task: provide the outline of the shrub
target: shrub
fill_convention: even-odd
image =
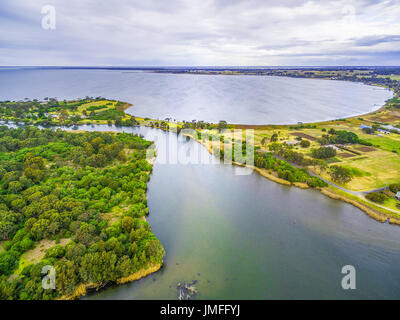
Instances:
[[[389,185],[389,190],[393,192],[394,193],[396,193],[400,191],[400,183],[398,184],[393,184]]]
[[[372,192],[368,194],[367,193],[366,198],[369,200],[373,202],[379,203],[383,203],[387,198],[388,197],[384,194],[379,192]]]
[[[300,145],[302,148],[308,148],[311,144],[309,140],[301,140]]]
[[[313,158],[322,159],[331,158],[335,156],[336,154],[336,150],[332,147],[320,147],[320,148],[312,150],[312,156]]]
[[[337,182],[341,184],[345,184],[351,181],[353,177],[353,176],[350,169],[343,167],[335,165],[334,165],[330,167],[329,173],[333,181]]]

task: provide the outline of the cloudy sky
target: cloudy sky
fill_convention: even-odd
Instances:
[[[0,0],[0,66],[23,65],[150,66],[177,66],[190,65],[197,66],[228,65],[232,66],[259,65],[271,66],[280,65],[400,65],[400,0],[375,1],[371,0],[315,1],[290,0],[112,0]],[[51,16],[41,13],[44,5],[52,5],[55,10],[55,29],[43,29],[42,21],[46,27],[53,21]]]

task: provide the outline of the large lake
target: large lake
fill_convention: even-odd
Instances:
[[[136,116],[164,119],[168,117],[179,120],[202,120],[210,122],[225,120],[231,123],[250,124],[291,124],[299,122],[312,122],[333,119],[362,114],[374,110],[383,105],[384,101],[392,97],[392,93],[386,89],[349,82],[262,76],[234,76],[212,75],[171,74],[126,70],[60,69],[0,68],[0,100],[13,99],[56,97],[60,99],[71,99],[88,96],[99,96],[126,101],[135,105],[127,111]]]

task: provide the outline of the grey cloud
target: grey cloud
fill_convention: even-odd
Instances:
[[[400,6],[399,0],[385,1],[362,0],[357,1],[259,0],[210,0],[206,1],[184,0],[159,1],[121,0],[117,2],[106,0],[71,0],[67,1],[43,0],[2,0],[0,6],[0,65],[41,64],[57,65],[62,64],[83,65],[230,65],[293,64],[296,58],[304,64],[320,63],[325,58],[327,63],[331,63],[332,59],[356,61],[371,63],[375,57],[378,65],[385,50],[392,59],[399,50],[400,25],[398,21]],[[45,31],[40,28],[40,7],[45,4],[54,4],[57,11],[57,30]],[[343,25],[344,9],[349,4],[353,5],[356,15],[356,25]]]
[[[355,44],[359,46],[374,46],[378,44],[385,43],[399,42],[400,40],[400,35],[384,35],[380,36],[369,36],[358,39],[355,40]]]

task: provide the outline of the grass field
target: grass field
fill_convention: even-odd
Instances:
[[[377,136],[373,136],[364,134],[360,134],[360,137],[366,141],[371,143],[375,146],[381,149],[391,152],[395,151],[399,153],[400,155],[400,135],[396,134],[391,134],[387,136],[383,136],[381,137]]]
[[[308,129],[291,129],[287,128],[271,129],[254,129],[254,142],[263,150],[268,150],[268,146],[261,146],[261,140],[265,137],[269,140],[273,133],[278,133],[278,142],[292,141],[296,141],[296,136],[292,134],[302,133],[306,136],[310,136],[309,140],[312,145],[308,148],[303,148],[297,145],[292,148],[296,151],[309,156],[311,149],[320,146],[318,142],[312,140],[311,137],[318,139],[322,137],[330,129],[351,131],[357,134],[361,138],[372,143],[376,147],[367,147],[360,145],[345,146],[360,155],[342,150],[338,151],[335,163],[350,169],[354,176],[353,180],[344,187],[354,191],[365,191],[386,186],[392,183],[396,183],[400,182],[400,135],[394,133],[380,137],[375,135],[369,135],[364,133],[359,128],[359,124],[360,120],[357,121],[341,122],[332,122],[325,124],[318,124],[318,128]],[[332,180],[326,172],[323,176],[328,180]],[[391,152],[397,149],[399,153]],[[326,128],[325,132],[320,129]],[[213,134],[217,134],[216,130]]]
[[[399,207],[397,207],[397,204],[399,204],[399,201],[395,200],[397,199],[390,198],[383,203],[384,206],[392,209],[399,210]]]
[[[393,133],[381,136],[368,134],[364,133],[359,127],[362,124],[370,124],[371,119],[392,117],[397,114],[398,110],[388,110],[384,109],[364,116],[349,118],[343,121],[331,121],[313,124],[316,128],[290,128],[290,126],[281,126],[273,127],[269,126],[261,127],[253,127],[255,144],[261,147],[261,149],[268,150],[268,146],[262,146],[261,141],[265,136],[268,142],[273,133],[278,133],[278,142],[292,141],[296,141],[296,136],[302,136],[302,139],[308,139],[312,145],[308,148],[302,148],[297,145],[292,148],[296,151],[309,156],[312,148],[320,147],[320,143],[316,142],[332,128],[336,130],[344,130],[356,133],[361,139],[371,143],[374,147],[368,147],[361,145],[353,145],[345,146],[351,151],[339,150],[333,163],[350,169],[354,177],[352,181],[344,187],[354,191],[365,191],[386,186],[391,183],[396,183],[400,182],[400,135]],[[323,177],[331,181],[329,174],[325,173]]]
[[[341,159],[340,165],[349,168],[352,172],[354,176],[353,180],[344,186],[348,189],[355,191],[364,191],[387,186],[388,184],[400,182],[400,161],[399,156],[383,150],[377,150],[372,152],[368,152],[368,156],[364,155],[352,158]],[[331,179],[327,174],[324,178]]]
[[[77,114],[82,115],[84,110],[89,114],[91,112],[91,108],[92,108],[96,111],[94,112],[99,112],[104,111],[108,109],[114,109],[117,102],[115,101],[102,100],[100,101],[96,101],[84,104],[78,107],[77,112]]]
[[[390,77],[390,79],[400,81],[400,75],[396,75],[392,74],[388,76],[384,75],[378,75],[379,78],[383,78]]]

